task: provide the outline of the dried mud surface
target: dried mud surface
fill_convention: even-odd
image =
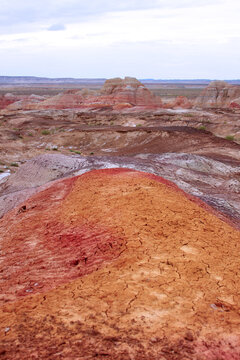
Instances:
[[[157,176],[129,170],[112,169],[93,171],[77,177],[58,181],[51,187],[35,195],[25,203],[25,207],[16,208],[4,216],[0,222],[1,256],[0,260],[2,304],[0,310],[0,359],[127,359],[192,360],[236,360],[240,358],[239,268],[240,232],[233,226],[217,216],[209,207],[185,194],[174,185]]]

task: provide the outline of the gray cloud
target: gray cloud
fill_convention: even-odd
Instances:
[[[0,29],[1,33],[13,32],[11,28],[14,24],[15,32],[19,29],[22,31],[28,31],[29,26],[35,23],[42,24],[48,21],[49,22],[55,24],[78,22],[85,20],[86,18],[103,14],[107,12],[145,9],[160,8],[173,8],[199,6],[208,5],[212,3],[221,3],[223,0],[206,0],[198,1],[197,6],[194,0],[139,0],[111,0],[93,0],[89,1],[83,0],[21,0],[2,0],[0,10]]]
[[[15,33],[15,36],[3,36],[0,40],[1,55],[0,60],[0,66],[2,74],[11,75],[29,75],[59,77],[110,77],[130,75],[140,78],[235,78],[239,77],[240,44],[238,15],[240,7],[238,0],[207,0],[117,0],[47,0],[1,0],[0,13],[0,35]],[[140,14],[134,12],[130,15],[124,13],[127,10],[165,9],[162,11],[153,11]],[[103,21],[107,12],[123,11],[121,15],[107,16],[107,21]],[[70,24],[83,22],[87,23],[80,26],[70,26]],[[66,33],[53,33],[64,29],[68,27]],[[139,28],[140,36],[134,36]],[[216,5],[208,8],[204,7],[212,4]],[[156,25],[151,27],[151,20]],[[45,30],[54,31],[46,34]],[[174,11],[180,8],[184,11]],[[141,21],[146,17],[147,22]],[[222,8],[219,4],[225,4]],[[199,10],[199,6],[204,8]],[[134,29],[135,24],[138,29]],[[124,22],[126,17],[126,26]]]

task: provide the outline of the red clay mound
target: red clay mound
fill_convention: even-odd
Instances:
[[[89,172],[81,176],[57,182],[50,188],[34,196],[21,207],[7,214],[0,222],[1,244],[1,282],[2,304],[0,311],[0,357],[4,359],[91,359],[96,358],[113,359],[218,360],[236,360],[240,358],[240,348],[239,307],[240,297],[238,289],[240,260],[240,233],[170,183],[156,176],[129,170],[112,169]]]

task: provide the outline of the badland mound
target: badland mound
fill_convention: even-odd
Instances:
[[[194,198],[188,196],[171,183],[157,176],[125,169],[111,169],[90,172],[80,176],[58,181],[45,191],[40,192],[5,216],[0,222],[1,246],[1,300],[3,304],[0,310],[1,336],[1,355],[3,359],[26,359],[33,356],[44,359],[54,355],[66,358],[90,358],[102,356],[112,359],[187,359],[238,359],[240,352],[239,312],[238,271],[240,264],[238,254],[240,250],[239,231],[220,219],[208,208]]]

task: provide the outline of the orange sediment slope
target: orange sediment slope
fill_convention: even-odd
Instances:
[[[50,188],[34,196],[22,206],[8,213],[0,222],[1,243],[0,282],[1,293],[0,324],[0,358],[7,359],[44,358],[59,359],[90,359],[94,358],[117,359],[215,359],[235,360],[240,358],[239,268],[240,232],[193,198],[188,196],[174,185],[157,176],[126,169],[109,169],[89,172],[81,176],[57,182]]]

